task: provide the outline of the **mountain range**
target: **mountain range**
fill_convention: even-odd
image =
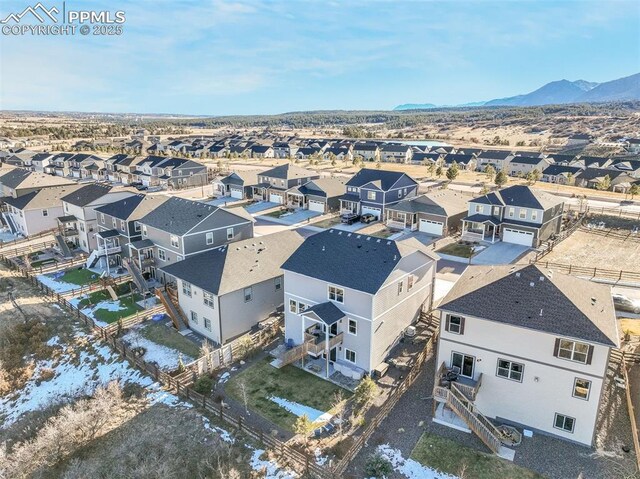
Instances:
[[[553,81],[532,92],[515,96],[484,101],[454,105],[436,105],[431,103],[415,104],[405,104],[397,106],[393,110],[403,110],[426,109],[450,107],[501,106],[535,106],[552,104],[585,103],[631,100],[640,100],[640,73],[603,83],[598,83],[581,80],[571,81],[565,80]]]

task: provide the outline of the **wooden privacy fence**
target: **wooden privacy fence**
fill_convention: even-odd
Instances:
[[[15,247],[7,248],[3,249],[0,256],[2,259],[7,258],[13,258],[27,254],[42,249],[51,248],[55,247],[56,243],[55,240],[51,240],[24,246],[16,245]]]
[[[422,367],[434,350],[438,337],[439,331],[437,328],[433,335],[427,342],[424,348],[418,355],[414,364],[404,380],[400,384],[390,395],[371,420],[368,427],[356,438],[352,446],[337,464],[333,470],[334,477],[339,477],[343,476],[350,463],[358,454],[371,437],[398,402],[403,395],[414,382],[422,371]]]
[[[590,279],[597,279],[616,282],[614,283],[640,283],[640,272],[617,270],[612,270],[595,267],[586,267],[569,264],[556,263],[545,261],[536,261],[539,265],[558,272],[582,277],[586,277]],[[536,262],[534,259],[529,262]]]
[[[540,246],[536,252],[534,262],[536,262],[553,250],[553,248],[569,237],[572,234],[582,225],[587,215],[587,210],[578,217],[574,223],[564,230],[559,233],[554,239],[546,241]]]
[[[19,269],[28,271],[32,274],[44,274],[56,271],[63,269],[66,269],[86,263],[87,258],[86,254],[82,254],[73,258],[60,261],[56,260],[56,262],[42,266],[37,267],[25,266],[21,267]]]
[[[2,251],[6,248],[12,248],[34,239],[43,237],[53,235],[57,232],[57,227],[52,229],[46,230],[36,234],[21,238],[18,238],[14,240],[8,241],[4,241],[0,240],[0,251]]]
[[[608,237],[619,240],[624,241],[640,242],[640,231],[636,232],[632,230],[625,232],[616,231],[612,229],[589,228],[583,226],[580,230],[588,233],[604,237]]]

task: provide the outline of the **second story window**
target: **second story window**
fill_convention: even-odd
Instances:
[[[275,289],[277,291],[278,291],[282,289],[282,277],[277,277],[274,279]]]
[[[183,294],[189,297],[193,296],[192,295],[192,291],[191,284],[187,282],[183,281],[182,282],[182,290]]]
[[[252,287],[249,287],[244,289],[244,298],[245,302],[250,302],[252,299]]]
[[[226,230],[227,236],[227,240],[232,240],[234,237],[234,228],[227,228],[227,232]]]
[[[179,247],[179,240],[177,236],[173,235],[171,235],[170,240],[171,246],[177,248]]]
[[[123,220],[120,221],[120,225],[121,231],[123,231],[124,233],[125,229],[125,221]]]
[[[447,315],[446,317],[445,330],[448,332],[459,335],[464,334],[464,318],[460,316],[452,315]]]
[[[519,218],[521,219],[525,219],[527,215],[527,210],[522,208],[519,211]]]
[[[42,213],[43,217],[47,217],[48,215],[48,210],[44,209],[43,208]]]
[[[367,194],[367,199],[370,200],[375,200],[376,198],[376,193],[373,191],[368,191]]]
[[[344,301],[344,289],[333,286],[329,286],[328,289],[328,296],[329,300],[341,303],[345,302]]]
[[[524,366],[523,364],[518,363],[502,359],[498,359],[497,368],[497,375],[504,378],[519,382],[523,382],[522,381]]]
[[[415,277],[413,275],[409,275],[407,282],[407,291],[409,291],[413,288],[414,284]]]
[[[593,351],[593,347],[585,343],[563,339],[557,339],[555,345],[554,356],[564,359],[586,364],[591,364],[591,359]]]
[[[515,214],[515,209],[512,207],[511,206],[508,210],[508,216],[511,218],[513,218]]]
[[[289,302],[289,311],[292,313],[297,314],[298,310],[298,305],[296,301],[292,299],[290,299]]]
[[[483,211],[483,206],[481,205],[475,205],[475,213],[482,213]]]
[[[146,237],[148,233],[147,234],[147,229],[146,225],[143,225],[142,228],[142,235]]]
[[[206,244],[209,245],[213,244],[214,242],[214,236],[213,232],[208,232],[210,233],[206,233]]]
[[[348,330],[350,334],[357,335],[357,321],[354,319],[349,319],[348,326]]]
[[[585,400],[589,400],[589,394],[591,385],[591,381],[584,379],[579,378],[575,378],[573,393],[573,397]]]
[[[140,223],[136,221],[134,224],[134,228],[136,232],[140,232],[141,231],[141,227]]]
[[[537,219],[537,211],[532,211],[531,214],[531,219],[532,221],[536,221]]]
[[[403,291],[403,281],[399,281],[397,285],[397,294],[400,295]]]
[[[106,223],[105,216],[102,212],[100,215],[100,220],[102,224],[105,224]]]
[[[203,292],[203,303],[207,306],[213,308],[214,308],[214,295],[208,292],[204,291]]]
[[[166,261],[166,254],[165,250],[161,249],[158,249],[158,259],[163,260],[161,261]]]
[[[402,190],[399,190],[398,193],[398,198],[401,198],[402,196]]]
[[[192,323],[194,324],[198,324],[198,314],[196,312],[192,311],[191,312],[191,318],[190,318]]]

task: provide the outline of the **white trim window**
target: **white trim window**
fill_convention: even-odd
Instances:
[[[296,300],[290,299],[289,302],[289,311],[292,313],[297,314],[298,312],[298,304]]]
[[[414,284],[415,278],[413,275],[409,275],[407,281],[407,291],[409,291],[413,288]]]
[[[356,352],[352,350],[345,348],[345,360],[354,364],[356,363]]]
[[[464,318],[460,316],[454,315],[447,315],[446,319],[445,330],[450,333],[460,335],[464,333]]]
[[[140,232],[141,230],[141,224],[137,221],[135,222],[134,223],[134,229],[136,232]]]
[[[190,321],[194,324],[198,324],[198,316],[197,312],[193,311],[191,311]]]
[[[114,218],[112,218],[112,225],[114,229],[117,228],[117,220],[114,216]]]
[[[328,288],[328,299],[339,303],[343,303],[344,301],[344,290],[345,289],[334,286],[329,285]]]
[[[178,236],[174,235],[171,235],[170,238],[170,242],[172,247],[177,248],[179,247],[179,240]]]
[[[212,245],[214,242],[214,236],[213,232],[210,232],[206,233],[206,244],[208,245]]]
[[[203,318],[204,326],[206,330],[211,331],[211,320],[207,318]]]
[[[523,208],[520,208],[519,213],[519,218],[522,219],[526,219],[527,214],[527,210]]]
[[[397,294],[400,295],[403,291],[403,281],[399,281],[397,285]]]
[[[203,303],[207,306],[211,308],[215,308],[215,298],[213,294],[209,292],[205,291],[203,291]]]
[[[274,281],[275,291],[278,291],[282,289],[282,279],[284,279],[280,276],[275,278],[274,277]]]
[[[589,357],[590,347],[588,344],[570,340],[560,339],[558,345],[557,356],[560,358],[585,364],[589,363]]]
[[[572,396],[576,398],[589,401],[589,398],[591,385],[591,381],[584,379],[576,377],[574,383],[573,391]]]
[[[554,422],[554,428],[562,430],[566,432],[573,433],[575,428],[575,418],[570,417],[559,413],[555,413]]]
[[[248,302],[252,301],[253,298],[252,287],[246,287],[248,288],[244,288],[243,294],[245,303]]]
[[[483,206],[478,204],[477,204],[473,206],[475,206],[475,213],[483,213]]]
[[[231,240],[233,239],[235,235],[234,234],[234,229],[232,226],[231,228],[227,228],[226,232],[227,238],[227,240]]]
[[[42,215],[43,217],[47,217],[48,215],[48,211],[47,209],[43,209],[42,211]]]
[[[166,261],[166,254],[165,250],[158,248],[158,259],[162,261]]]
[[[106,224],[105,216],[104,213],[100,213],[100,220],[102,224]]]
[[[148,234],[146,225],[142,225],[142,236],[146,237]]]
[[[497,376],[522,383],[523,377],[524,365],[520,363],[515,362],[499,358],[497,361]]]
[[[375,200],[376,198],[376,192],[374,191],[367,191],[367,199],[370,200]]]
[[[348,330],[349,334],[356,335],[357,335],[357,322],[355,319],[349,318],[348,323]]]
[[[124,220],[120,220],[120,227],[121,231],[125,232],[125,222]]]
[[[182,291],[185,296],[191,297],[192,295],[192,291],[191,284],[185,281],[182,281]]]
[[[531,215],[531,220],[533,221],[537,221],[537,216],[538,212],[536,210],[532,210]]]
[[[509,218],[513,218],[515,214],[515,208],[511,207],[509,207],[508,210],[508,214]]]

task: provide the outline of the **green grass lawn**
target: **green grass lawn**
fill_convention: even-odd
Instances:
[[[94,317],[99,320],[109,324],[117,321],[122,318],[124,318],[132,315],[139,311],[144,310],[135,302],[141,299],[140,295],[134,294],[136,295],[123,297],[119,298],[120,305],[123,309],[116,311],[112,311],[105,309],[98,309],[93,312]]]
[[[200,349],[198,345],[183,336],[175,329],[164,324],[153,322],[149,322],[144,327],[139,330],[140,334],[147,339],[156,343],[172,348],[181,352],[186,355],[195,359],[200,356]]]
[[[341,223],[340,217],[334,217],[332,218],[325,219],[311,224],[314,226],[327,229],[337,225]]]
[[[96,273],[87,269],[81,268],[83,269],[75,269],[67,271],[60,279],[60,281],[67,283],[75,284],[81,286],[97,281],[100,276]]]
[[[370,236],[377,237],[385,239],[399,232],[398,230],[392,230],[385,227],[385,228],[381,229],[370,234]]]
[[[460,475],[464,469],[464,477],[471,479],[544,479],[541,475],[494,456],[476,451],[461,445],[457,442],[424,432],[411,454],[411,458],[424,465],[452,475]]]
[[[44,266],[50,264],[57,263],[57,260],[54,258],[49,258],[45,259],[31,262],[30,264],[32,268],[39,268],[40,266]]]
[[[449,255],[462,257],[467,258],[471,257],[473,254],[473,248],[470,246],[458,243],[452,243],[436,251],[436,253],[440,253]]]
[[[276,218],[280,218],[283,215],[288,212],[286,209],[280,209],[278,210],[269,212],[264,214],[264,216],[268,216]]]
[[[245,384],[248,405],[250,409],[260,414],[282,428],[292,431],[297,417],[269,399],[273,395],[326,412],[333,402],[334,393],[340,390],[345,398],[349,397],[351,393],[329,382],[319,378],[296,367],[289,365],[281,369],[277,369],[269,364],[272,359],[266,358],[257,362],[232,378],[225,387],[226,392],[240,403],[244,403],[241,385]]]

